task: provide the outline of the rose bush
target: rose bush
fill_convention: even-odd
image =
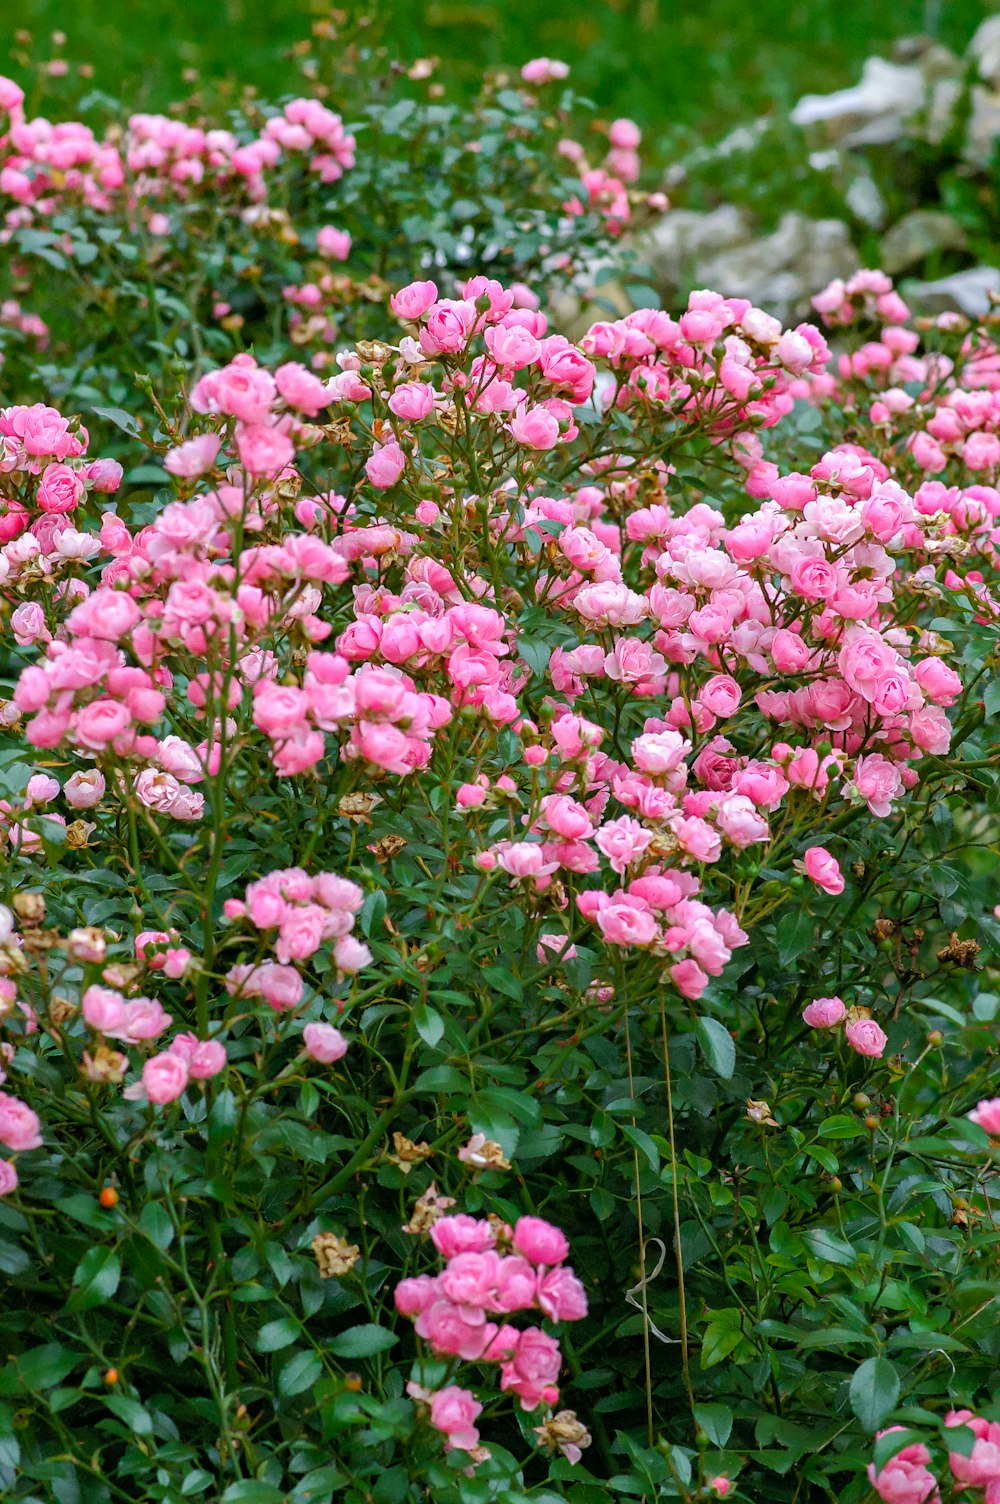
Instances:
[[[998,895],[995,878],[1000,362],[995,320],[975,328],[948,316],[920,330],[885,276],[867,271],[816,296],[817,322],[788,329],[746,301],[703,290],[677,316],[644,307],[565,337],[535,291],[480,264],[426,261],[380,292],[375,333],[355,300],[309,361],[277,291],[259,292],[277,333],[253,352],[174,342],[136,410],[99,409],[119,430],[111,457],[52,384],[0,408],[0,589],[9,624],[2,752],[0,1259],[8,1284],[0,1390],[0,1471],[11,1499],[297,1501],[710,1499],[991,1499],[1000,1485],[994,1304]],[[158,214],[215,213],[292,155],[298,194],[349,165],[348,128],[316,100],[288,104],[248,143],[129,127],[157,152],[138,164],[94,138],[79,181],[30,145],[53,142],[6,85],[8,229],[24,251],[24,207],[65,237]],[[529,91],[561,84],[561,66],[539,58],[505,104],[516,144]],[[319,254],[352,257],[363,236],[346,213]],[[126,370],[128,328],[109,301],[110,370]],[[205,232],[223,262],[254,219]],[[637,133],[618,121],[611,153],[634,153]],[[151,262],[144,319],[166,285]],[[148,195],[128,175],[156,171]]]

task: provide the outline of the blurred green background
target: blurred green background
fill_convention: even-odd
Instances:
[[[998,8],[996,0],[602,0],[383,0],[374,6],[375,30],[392,55],[404,61],[433,54],[447,61],[447,79],[472,89],[484,65],[518,64],[538,54],[559,56],[573,63],[575,84],[608,114],[628,113],[645,125],[654,147],[680,130],[711,140],[751,114],[785,110],[803,91],[835,89],[853,81],[864,58],[873,51],[886,52],[896,37],[923,32],[961,51],[979,22]],[[31,32],[35,56],[52,56],[51,32],[66,33],[65,58],[94,67],[94,86],[139,107],[160,108],[189,90],[183,71],[197,68],[205,78],[240,80],[273,97],[296,88],[296,71],[283,54],[332,8],[312,0],[73,0],[10,0],[0,8],[0,61],[9,57],[19,31]],[[52,80],[38,101],[54,111],[61,81]],[[60,86],[75,97],[72,76]],[[24,68],[10,68],[24,82]]]

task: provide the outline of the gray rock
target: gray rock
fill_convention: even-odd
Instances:
[[[1000,92],[976,85],[971,92],[971,110],[964,152],[965,157],[972,165],[983,168],[988,166],[993,153],[995,141],[1000,133]]]
[[[865,61],[860,82],[852,88],[825,95],[807,95],[800,99],[792,111],[791,121],[802,128],[821,127],[827,138],[845,145],[878,144],[893,141],[902,133],[906,120],[923,106],[926,92],[925,76],[917,64],[894,64],[876,56]]]
[[[710,288],[745,297],[781,318],[808,313],[811,295],[835,277],[851,275],[860,262],[845,225],[839,220],[811,220],[799,213],[787,213],[772,234],[758,237],[749,221],[732,206],[724,206],[708,215],[676,210],[666,216],[640,251],[651,267],[657,287],[668,301],[692,287]]]
[[[995,15],[984,20],[972,37],[967,50],[967,57],[975,64],[979,77],[993,89],[1000,89],[1000,15]]]
[[[955,219],[943,212],[928,210],[915,210],[896,222],[885,234],[881,243],[880,264],[891,276],[918,265],[929,255],[937,251],[965,249],[967,242],[965,232]]]
[[[956,310],[974,318],[986,313],[991,306],[990,294],[1000,294],[1000,269],[987,266],[977,266],[934,281],[924,282],[910,282],[905,285],[904,297],[922,312],[933,313]]]

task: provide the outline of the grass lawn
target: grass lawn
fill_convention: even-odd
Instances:
[[[983,17],[998,8],[987,0],[743,0],[535,0],[384,0],[375,6],[376,27],[392,55],[405,60],[432,54],[447,60],[446,77],[472,88],[484,65],[521,62],[537,54],[557,55],[573,63],[575,82],[609,114],[632,114],[661,145],[679,128],[712,138],[749,114],[784,108],[804,91],[835,89],[853,80],[864,57],[902,35],[926,30],[960,50]],[[161,108],[184,92],[183,71],[196,68],[208,77],[250,82],[272,98],[296,88],[297,72],[282,54],[331,8],[304,0],[79,0],[23,0],[0,13],[0,67],[4,66],[20,27],[32,33],[39,56],[51,55],[50,33],[57,28],[67,33],[66,57],[93,66],[95,87],[145,108]],[[54,114],[68,84],[56,80],[37,101]]]

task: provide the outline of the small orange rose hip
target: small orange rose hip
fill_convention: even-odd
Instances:
[[[119,1374],[117,1369],[112,1367],[106,1370],[103,1376],[103,1380],[107,1385],[112,1386],[117,1385],[119,1378]]]
[[[120,1198],[117,1189],[113,1186],[104,1186],[99,1194],[99,1202],[102,1207],[106,1209],[114,1208],[118,1203]]]

